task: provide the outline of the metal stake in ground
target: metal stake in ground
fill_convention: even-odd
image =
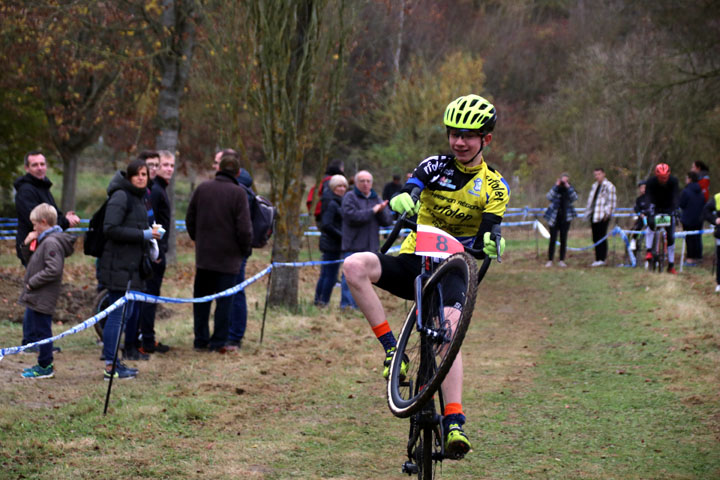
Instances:
[[[263,341],[266,316],[268,306],[269,296],[271,284],[272,273],[274,269],[272,258],[270,264],[271,268],[268,275],[268,279],[266,291],[265,303],[264,308],[261,328],[260,341],[259,343],[262,344]]]
[[[117,363],[117,359],[119,348],[120,338],[125,326],[125,315],[128,302],[127,298],[125,298],[125,302],[122,309],[120,327],[117,334],[116,343],[111,372],[105,402],[103,414],[105,416],[107,412],[113,381]],[[127,286],[125,294],[127,295],[131,287],[131,280],[129,280]]]

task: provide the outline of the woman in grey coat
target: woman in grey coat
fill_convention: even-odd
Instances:
[[[103,228],[106,242],[98,264],[98,278],[101,285],[108,289],[108,298],[111,304],[123,297],[129,281],[131,289],[141,291],[145,285],[140,276],[140,266],[146,242],[153,238],[160,238],[159,231],[154,234],[148,223],[147,211],[143,200],[148,182],[148,169],[143,160],[133,160],[128,166],[126,172],[118,171],[111,180],[107,190],[109,198],[104,219]],[[128,367],[121,362],[117,363],[115,371],[112,373],[112,363],[116,348],[121,322],[122,308],[114,310],[108,317],[103,330],[103,355],[105,362],[104,378],[108,379],[113,375],[117,378],[131,378],[136,376],[137,370]],[[140,359],[135,343],[137,332],[137,311],[130,302],[125,309],[127,322],[125,345],[125,358]]]

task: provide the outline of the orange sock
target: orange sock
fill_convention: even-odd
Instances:
[[[379,338],[383,335],[391,331],[391,329],[387,321],[386,321],[381,324],[373,327],[372,328],[372,329],[377,338]]]
[[[444,415],[447,416],[453,414],[458,414],[463,415],[462,407],[461,403],[450,403],[446,405],[445,404]]]
[[[374,333],[382,345],[386,352],[392,348],[396,346],[396,340],[387,321],[382,323],[382,324],[372,327]]]

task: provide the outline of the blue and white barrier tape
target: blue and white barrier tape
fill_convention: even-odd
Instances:
[[[149,303],[172,303],[176,304],[191,303],[205,303],[221,297],[230,296],[235,294],[269,273],[274,267],[283,266],[291,266],[295,267],[319,265],[344,262],[342,260],[334,261],[296,262],[285,263],[281,262],[275,262],[245,281],[221,292],[211,295],[195,298],[178,298],[157,296],[135,291],[130,291],[106,309],[81,323],[53,337],[24,345],[0,349],[0,361],[7,355],[19,353],[31,347],[56,341],[67,336],[85,330],[109,315],[113,311],[119,308],[128,301],[139,301]]]

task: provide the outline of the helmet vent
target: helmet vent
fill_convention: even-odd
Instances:
[[[462,123],[466,125],[469,115],[473,112],[469,111],[467,112],[466,112],[463,118]]]

